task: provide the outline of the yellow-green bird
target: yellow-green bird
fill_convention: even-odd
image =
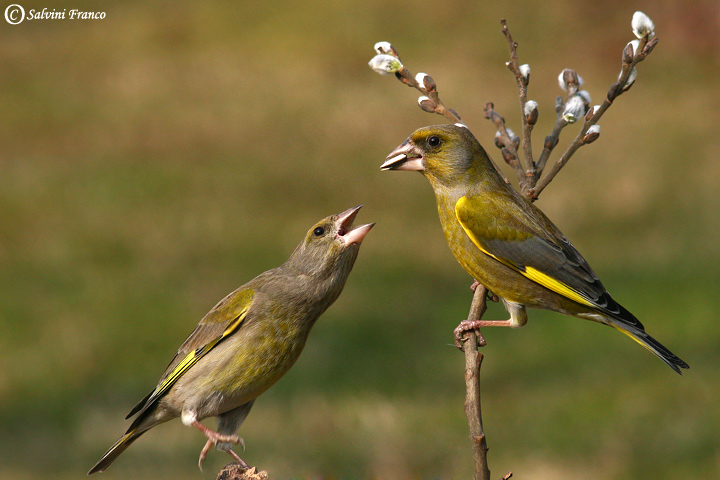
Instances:
[[[247,465],[232,449],[232,445],[244,442],[235,434],[248,414],[256,398],[282,377],[296,361],[316,320],[339,296],[356,259],[361,243],[374,224],[351,227],[359,210],[359,206],[336,215],[329,216],[313,226],[285,263],[258,276],[224,298],[204,317],[179,349],[162,376],[156,388],[135,406],[126,418],[137,415],[126,433],[101,458],[88,474],[103,471],[135,440],[154,426],[178,417],[188,426],[194,426],[203,432],[208,439],[200,454],[199,466],[213,445],[219,450],[227,452],[242,465]],[[219,417],[219,424],[216,432],[199,422],[209,417]]]
[[[659,357],[678,373],[689,366],[646,333],[640,321],[612,298],[583,257],[552,222],[535,206],[518,193],[501,178],[482,147],[466,126],[457,124],[432,126],[416,130],[408,139],[389,154],[381,169],[419,171],[428,179],[435,193],[439,215],[446,240],[459,263],[478,282],[502,299],[510,314],[510,320],[465,322],[460,327],[465,330],[487,326],[522,327],[527,321],[526,307],[542,308],[602,323],[618,329]]]

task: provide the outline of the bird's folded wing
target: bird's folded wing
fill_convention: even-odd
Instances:
[[[189,369],[221,341],[238,330],[246,318],[254,297],[254,291],[250,289],[234,291],[216,305],[201,321],[192,333],[181,346],[173,359],[170,363],[156,388],[137,404],[125,418],[129,418],[137,413],[141,413],[146,410],[152,405]]]
[[[607,293],[599,280],[582,256],[542,212],[520,199],[503,197],[496,194],[460,198],[455,207],[456,216],[462,227],[475,246],[485,254],[520,273],[527,278],[575,302],[615,314],[619,313],[619,307]]]

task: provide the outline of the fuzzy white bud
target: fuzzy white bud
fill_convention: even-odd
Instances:
[[[573,123],[582,118],[585,113],[585,103],[582,97],[578,95],[574,95],[569,98],[565,105],[564,112],[563,110],[562,116],[565,121],[569,123]]]
[[[638,39],[636,39],[629,42],[628,43],[632,45],[633,49],[633,54],[636,55],[640,43]]]
[[[511,129],[506,127],[505,130],[507,135],[509,139],[515,146],[519,145],[520,140]],[[495,134],[495,139],[494,137],[496,147],[501,149],[506,146],[503,142],[501,133],[498,129]]]
[[[567,85],[564,78],[564,71],[563,71],[559,74],[558,79],[558,84],[560,88],[564,91],[567,91]]]
[[[583,143],[588,144],[593,142],[599,138],[600,134],[600,126],[596,124],[589,127],[583,139]]]
[[[403,66],[399,59],[389,54],[378,54],[369,61],[369,66],[376,72],[382,75],[398,72]]]
[[[519,71],[523,78],[527,79],[529,76],[530,72],[530,68],[529,64],[524,64],[519,67]]]
[[[637,69],[635,68],[634,67],[631,71],[627,81],[627,85],[632,85],[636,79],[637,75]]]
[[[497,131],[496,132],[494,138],[494,143],[497,148],[502,149],[504,146],[504,144],[501,138],[501,134],[499,130]]]
[[[591,98],[589,92],[585,90],[581,90],[577,92],[577,96],[578,95],[584,100],[586,104],[590,104],[591,102]]]
[[[454,125],[461,128],[467,128],[465,129],[469,128],[463,123],[455,123]]]
[[[434,81],[430,76],[426,74],[421,72],[416,75],[415,79],[418,84],[423,88],[424,88],[426,92],[432,92],[436,91],[436,85]]]
[[[584,82],[581,76],[578,75],[573,71],[569,69],[565,69],[558,75],[558,83],[560,87],[563,91],[568,91],[568,85],[566,82],[566,72],[570,72],[570,77],[575,77],[577,81],[577,86],[578,88],[583,85]]]
[[[526,116],[530,116],[532,112],[538,108],[538,105],[536,101],[532,100],[525,102],[524,108],[524,112]]]
[[[539,114],[537,101],[530,100],[525,103],[524,108],[524,112],[525,118],[529,126],[533,126],[537,121]]]
[[[640,41],[636,39],[629,42],[628,43],[623,50],[622,55],[622,61],[623,65],[631,64],[636,56]]]
[[[391,53],[393,49],[392,45],[388,42],[384,41],[380,41],[382,42],[377,42],[374,46],[374,50],[375,50],[377,54],[389,54]]]
[[[627,81],[624,87],[624,90],[630,88],[635,81],[637,77],[637,69],[634,67],[631,71]]]
[[[629,89],[632,86],[635,81],[637,77],[637,71],[635,67],[633,67],[631,71],[627,80],[623,86],[622,90],[625,91]],[[622,71],[621,71],[618,77],[618,81],[622,75]]]
[[[428,97],[426,96],[420,96],[418,99],[418,104],[422,110],[431,113],[435,113],[437,108],[437,104]]]
[[[654,35],[654,31],[655,27],[653,22],[647,15],[640,11],[636,11],[633,15],[631,25],[633,32],[637,38],[642,39],[646,34],[651,39]]]

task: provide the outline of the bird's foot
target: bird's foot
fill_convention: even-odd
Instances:
[[[235,461],[242,467],[248,469],[246,468],[250,468],[249,466],[235,451],[228,447],[227,450],[225,450],[228,454],[232,456]]]
[[[464,334],[469,331],[474,331],[477,337],[477,344],[480,348],[486,345],[486,341],[480,331],[480,328],[485,327],[511,327],[515,328],[519,326],[516,319],[511,318],[507,320],[479,320],[475,321],[465,320],[461,321],[454,331],[455,345],[462,350],[463,340]]]
[[[202,472],[202,463],[206,457],[210,449],[215,446],[220,450],[227,452],[230,455],[244,468],[249,468],[246,462],[239,457],[239,455],[232,450],[231,445],[241,445],[244,451],[245,447],[245,444],[243,439],[237,435],[228,435],[219,433],[203,425],[199,421],[195,421],[191,424],[202,431],[208,439],[201,452],[199,457],[198,466]]]
[[[499,297],[493,293],[488,290],[486,295],[487,299],[492,301],[496,303],[499,302]],[[481,284],[476,280],[474,278],[474,280],[470,287],[470,290],[474,293]]]
[[[207,455],[207,454],[212,446],[214,445],[212,441],[208,439],[206,443],[201,451],[199,458],[198,465],[201,472],[203,471],[202,464]]]
[[[479,329],[482,325],[483,321],[478,321],[462,320],[453,332],[456,346],[461,350],[463,349],[463,337],[466,332],[471,331],[475,332],[477,339],[477,346],[481,347],[486,345],[486,341]]]

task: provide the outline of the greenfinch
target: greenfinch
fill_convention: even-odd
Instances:
[[[453,254],[464,269],[491,292],[501,298],[510,315],[509,320],[463,322],[459,328],[465,330],[489,326],[521,327],[527,323],[526,307],[541,308],[606,324],[624,333],[660,358],[678,373],[689,366],[645,332],[640,321],[611,297],[584,258],[542,211],[507,184],[495,169],[485,151],[467,127],[462,124],[432,126],[416,130],[408,139],[389,154],[381,170],[420,171],[433,187],[443,231]]]
[[[359,210],[359,206],[336,215],[329,216],[314,225],[284,264],[261,274],[225,297],[201,321],[179,349],[162,376],[156,388],[135,406],[126,418],[137,415],[127,431],[103,456],[87,474],[103,471],[135,440],[154,426],[180,416],[184,425],[197,427],[208,438],[199,458],[199,466],[212,446],[228,453],[244,467],[245,463],[232,449],[232,445],[244,442],[235,434],[247,416],[256,398],[281,378],[296,361],[316,320],[339,296],[356,259],[361,243],[374,224],[351,227]],[[219,417],[218,430],[214,431],[199,422],[207,417]]]

